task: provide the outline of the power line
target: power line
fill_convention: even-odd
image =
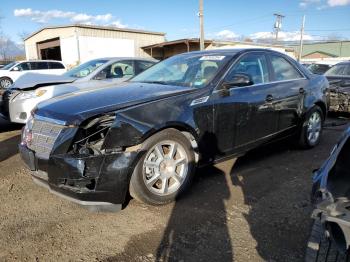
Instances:
[[[265,15],[249,19],[245,19],[241,20],[238,22],[226,25],[220,26],[210,27],[206,29],[212,29],[210,30],[214,29],[225,28],[242,24],[247,24],[245,23],[252,22],[268,20],[266,18],[269,18],[270,20],[271,14],[267,14],[269,15]],[[262,18],[265,18],[265,19],[262,20]]]

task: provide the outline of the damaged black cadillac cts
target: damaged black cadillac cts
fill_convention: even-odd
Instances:
[[[189,186],[196,166],[220,161],[243,153],[261,144],[283,137],[294,135],[303,147],[313,147],[319,143],[323,121],[327,112],[326,93],[328,82],[324,76],[312,75],[295,61],[286,55],[271,50],[259,49],[196,51],[174,56],[155,65],[126,83],[115,86],[111,85],[54,98],[39,105],[24,128],[20,148],[21,156],[33,172],[34,181],[46,187],[52,192],[81,204],[93,207],[120,208],[129,191],[134,198],[149,204],[164,204],[172,201]]]

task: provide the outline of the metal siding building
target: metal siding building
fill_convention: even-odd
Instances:
[[[302,53],[302,57],[305,58],[316,58],[317,55],[319,55],[319,58],[323,58],[330,57],[330,58],[337,57],[341,58],[342,57],[350,57],[350,41],[328,41],[330,42],[309,43],[305,43],[303,46]],[[299,45],[295,46],[296,52],[299,52]]]
[[[164,42],[165,38],[165,34],[163,33],[129,29],[86,25],[68,25],[66,26],[46,27],[32,34],[24,40],[26,55],[26,59],[52,59],[61,60],[68,66],[72,66],[77,64],[94,58],[118,56],[121,57],[151,57],[141,47],[158,43]]]

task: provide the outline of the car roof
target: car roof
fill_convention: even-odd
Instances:
[[[94,60],[101,60],[99,59],[104,60],[114,61],[125,60],[139,60],[144,61],[157,62],[157,60],[153,58],[149,58],[135,57],[99,57],[101,58],[96,58],[87,60],[86,62]]]
[[[184,55],[187,54],[194,54],[211,55],[215,54],[226,55],[234,55],[238,53],[241,53],[255,51],[260,51],[273,53],[285,55],[284,53],[270,49],[266,48],[234,48],[230,49],[216,49],[200,51],[195,51],[187,53],[183,53]]]
[[[19,60],[21,61],[16,61],[17,63],[26,62],[58,62],[63,64],[63,62],[58,60]]]
[[[344,61],[340,62],[334,65],[350,65],[350,61]]]

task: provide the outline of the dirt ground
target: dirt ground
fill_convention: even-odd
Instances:
[[[315,149],[303,151],[298,149],[290,142],[284,141],[255,150],[240,158],[227,161],[215,166],[198,170],[195,181],[190,191],[176,203],[161,207],[154,207],[141,204],[132,199],[122,211],[115,213],[93,213],[76,205],[49,193],[32,182],[30,174],[23,165],[17,152],[17,145],[20,139],[20,126],[14,126],[0,120],[0,261],[190,261],[302,261],[311,224],[310,217],[311,207],[309,201],[312,170],[319,167],[347,125],[332,127],[331,123],[339,123],[344,120],[328,119],[321,144]]]

